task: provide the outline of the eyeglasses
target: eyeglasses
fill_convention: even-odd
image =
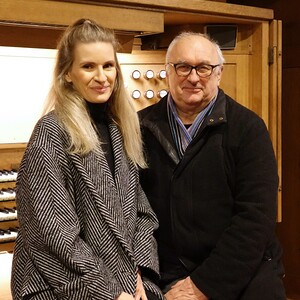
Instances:
[[[209,77],[212,73],[214,69],[218,66],[220,66],[220,64],[215,65],[205,64],[201,64],[196,66],[192,66],[188,64],[184,63],[179,63],[175,64],[171,63],[166,63],[174,67],[175,71],[178,76],[184,77],[189,76],[192,70],[195,69],[199,77],[204,78]]]

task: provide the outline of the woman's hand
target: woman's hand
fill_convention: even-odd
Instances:
[[[147,300],[147,298],[143,285],[142,279],[139,273],[138,272],[136,291],[134,300]]]

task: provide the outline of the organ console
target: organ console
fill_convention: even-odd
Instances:
[[[5,208],[0,208],[0,222],[12,220],[16,220],[17,218],[17,212],[16,207],[11,208],[7,207],[3,207]],[[0,229],[0,231],[6,232],[5,231],[4,229]]]
[[[0,229],[0,243],[3,243],[14,242],[17,236],[18,227],[12,228],[10,227],[9,229],[5,230]]]
[[[15,204],[15,197],[16,195],[14,186],[16,181],[17,175],[17,170],[0,170],[0,186],[7,186],[0,189],[0,250],[11,251],[13,248],[13,244],[16,238],[18,229],[17,210]]]
[[[16,194],[16,183],[18,172],[18,168],[25,149],[26,144],[14,144],[6,145],[0,144],[0,252],[5,251],[12,252],[19,227],[17,209],[15,200]]]
[[[136,79],[136,80],[140,78],[141,76],[141,74],[139,70],[134,70],[132,73],[132,78]]]
[[[141,92],[138,90],[134,90],[131,95],[132,95],[132,98],[135,99],[139,99],[141,95]]]
[[[17,236],[18,230],[18,216],[17,209],[15,205],[15,193],[14,189],[9,188],[7,189],[1,189],[0,192],[0,250],[11,251],[13,250],[13,244]]]
[[[153,90],[147,90],[147,92],[146,90],[144,94],[147,99],[152,99],[154,97],[154,93]]]
[[[13,188],[9,188],[7,189],[1,189],[0,192],[0,202],[3,201],[14,200],[15,198],[15,189]]]
[[[157,73],[157,77],[160,79],[165,79],[166,77],[166,70],[161,70]]]
[[[160,99],[167,95],[167,90],[163,89],[159,91],[158,91],[157,95]]]
[[[0,170],[0,182],[2,182],[15,181],[17,177],[17,173],[16,170]]]
[[[147,70],[144,75],[144,76],[146,79],[150,79],[154,78],[154,74],[153,70]]]

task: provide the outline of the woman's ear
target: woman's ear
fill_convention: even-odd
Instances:
[[[72,80],[69,75],[69,74],[68,72],[65,76],[65,80],[70,83],[72,82]]]

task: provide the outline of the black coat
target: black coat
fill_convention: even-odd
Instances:
[[[162,274],[167,273],[164,260],[168,253],[175,253],[190,276],[200,290],[212,299],[285,299],[281,280],[282,268],[280,261],[281,250],[274,233],[276,223],[278,179],[276,161],[268,132],[263,120],[254,113],[236,102],[220,90],[215,106],[211,114],[204,121],[197,135],[188,147],[183,158],[179,160],[168,122],[167,109],[167,97],[163,98],[160,102],[139,112],[145,145],[150,169],[141,172],[141,184],[151,204],[159,219],[160,227],[157,236]]]

